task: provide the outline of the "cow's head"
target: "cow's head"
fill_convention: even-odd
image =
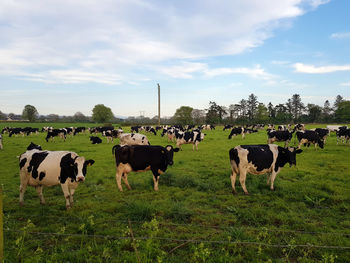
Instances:
[[[290,166],[295,165],[296,167],[296,154],[298,154],[302,152],[302,150],[300,149],[298,149],[294,147],[287,147],[289,148],[285,148],[285,153],[287,156],[288,164],[289,162]]]
[[[89,166],[93,165],[95,161],[93,160],[85,160],[85,158],[79,156],[74,159],[74,167],[75,181],[78,182],[84,182],[87,171],[87,166]]]
[[[318,139],[317,143],[322,150],[324,147],[324,141],[322,139]]]
[[[173,146],[169,145],[168,145],[164,148],[166,149],[165,153],[167,162],[167,164],[172,165],[173,165],[173,156],[174,152],[178,152],[179,150],[179,148],[173,148]]]

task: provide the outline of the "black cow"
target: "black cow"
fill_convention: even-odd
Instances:
[[[180,150],[177,148],[173,148],[170,144],[165,147],[159,146],[137,145],[126,145],[124,146],[116,145],[112,148],[112,152],[115,157],[117,170],[116,175],[116,179],[119,191],[123,191],[121,184],[121,180],[123,177],[123,180],[129,190],[131,189],[127,179],[128,174],[132,171],[139,172],[151,170],[153,174],[154,186],[154,190],[158,191],[159,176],[165,172],[168,165],[173,165],[173,156],[174,152],[178,152]]]
[[[50,138],[54,139],[54,137],[58,136],[65,141],[66,139],[67,131],[64,129],[51,129],[53,130],[49,130],[45,139],[48,142]]]
[[[340,141],[343,143],[347,142],[349,139],[350,133],[350,129],[347,128],[347,126],[341,126],[343,127],[339,127],[337,131],[336,129],[337,142],[337,146],[339,142]]]
[[[319,136],[324,143],[326,143],[326,139],[329,134],[330,134],[330,131],[328,129],[320,128],[316,128],[315,131]]]
[[[267,183],[271,182],[270,189],[274,191],[274,181],[277,175],[285,164],[296,165],[296,154],[302,153],[302,150],[292,147],[284,148],[274,144],[270,144],[266,145],[239,145],[229,150],[229,157],[232,171],[231,176],[231,182],[233,195],[236,193],[235,185],[236,177],[239,173],[239,180],[245,194],[249,194],[245,186],[246,174],[249,173],[259,175],[269,173]]]
[[[60,184],[66,201],[66,208],[68,209],[73,206],[73,196],[79,182],[85,180],[87,166],[93,164],[95,160],[85,160],[85,158],[77,155],[76,153],[67,151],[42,151],[36,149],[27,151],[21,155],[19,159],[20,175],[20,205],[23,205],[23,200],[24,194],[28,185],[35,187],[40,199],[40,203],[44,205],[45,201],[42,192],[42,186],[51,186]]]
[[[289,132],[288,130],[284,130],[284,131],[267,131],[268,139],[267,143],[270,144],[276,141],[279,142],[285,141],[285,145],[284,147],[286,148],[291,140],[293,135],[293,132]]]
[[[297,138],[299,142],[298,147],[299,150],[302,144],[309,146],[311,142],[312,143],[315,145],[315,149],[317,149],[317,145],[319,145],[319,147],[323,149],[324,147],[324,143],[316,131],[308,130],[304,130],[300,131],[297,131],[296,134]]]
[[[87,130],[86,129],[85,127],[78,127],[74,129],[74,131],[73,135],[75,135],[79,133],[83,133]]]
[[[234,126],[232,125],[225,125],[223,129],[224,132],[226,129],[230,129]]]
[[[204,140],[204,136],[207,135],[197,129],[196,130],[184,132],[179,131],[175,131],[176,145],[178,147],[182,150],[181,145],[184,144],[193,144],[193,151],[195,146],[197,151],[198,151],[198,144],[202,141]]]
[[[102,141],[99,137],[91,136],[90,135],[90,140],[92,143],[93,144],[98,144],[102,143]]]
[[[16,135],[20,134],[24,136],[25,133],[23,129],[21,128],[14,128],[10,129],[9,133],[9,137],[12,137],[12,135]]]
[[[245,131],[243,127],[239,127],[235,128],[232,128],[232,129],[228,137],[228,139],[230,139],[234,136],[241,134],[242,134],[242,139],[246,138],[245,137],[245,132],[243,131]]]

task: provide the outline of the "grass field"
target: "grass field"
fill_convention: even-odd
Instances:
[[[290,168],[287,164],[275,179],[275,191],[270,191],[266,183],[266,176],[248,175],[246,185],[250,195],[245,197],[238,181],[236,185],[238,195],[231,195],[229,149],[240,144],[264,144],[267,138],[265,129],[249,135],[243,140],[239,137],[228,140],[229,131],[222,131],[222,127],[217,127],[215,131],[206,131],[207,137],[199,145],[199,152],[192,151],[192,145],[183,145],[183,151],[174,154],[174,163],[160,179],[158,192],[154,192],[151,172],[129,174],[129,183],[133,189],[129,192],[123,183],[124,192],[118,192],[115,179],[115,165],[111,150],[113,144],[107,144],[105,138],[101,145],[91,145],[87,134],[80,134],[65,140],[46,143],[44,134],[8,138],[7,134],[3,135],[4,150],[0,150],[0,181],[3,187],[5,262],[350,262],[350,146],[343,144],[337,145],[334,133],[329,137],[324,149],[302,148],[304,152],[297,156],[297,166]],[[89,168],[85,182],[80,185],[75,194],[75,206],[66,212],[63,194],[59,186],[44,188],[45,206],[41,206],[34,187],[28,187],[24,197],[25,207],[19,207],[19,169],[17,156],[24,152],[30,141],[39,144],[46,150],[71,150],[86,158],[95,160],[95,164]],[[152,145],[168,145],[165,137],[147,134]],[[40,127],[44,124],[15,124],[19,127]],[[75,124],[50,124],[55,127],[82,126]],[[7,125],[0,123],[0,129]],[[126,132],[131,129],[123,127]]]

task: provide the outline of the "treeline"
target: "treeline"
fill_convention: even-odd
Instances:
[[[177,109],[172,119],[172,123],[179,124],[201,124],[205,123],[210,124],[235,124],[272,123],[276,124],[297,123],[315,123],[350,122],[350,101],[344,100],[342,96],[338,95],[335,99],[333,106],[327,99],[324,103],[323,107],[318,105],[309,103],[304,105],[299,94],[295,94],[284,103],[273,105],[271,102],[266,105],[258,101],[257,95],[250,94],[248,98],[240,100],[238,104],[232,104],[228,106],[222,106],[210,100],[208,109],[202,110],[192,108],[188,106],[183,106]]]
[[[345,100],[341,95],[337,95],[333,104],[327,100],[324,102],[323,107],[315,104],[304,104],[299,94],[295,94],[284,103],[273,105],[271,102],[266,105],[258,100],[256,95],[250,94],[247,99],[241,99],[239,103],[226,106],[218,105],[215,101],[210,101],[207,109],[195,109],[189,106],[182,106],[176,110],[175,114],[170,118],[161,118],[161,124],[181,124],[179,125],[193,124],[197,125],[204,124],[235,124],[240,125],[245,124],[264,123],[282,124],[291,123],[331,123],[336,122],[343,123],[350,122],[350,101]],[[12,120],[17,121],[26,120],[32,122],[36,121],[43,122],[88,122],[107,123],[105,122],[118,123],[124,125],[132,125],[137,124],[141,125],[158,123],[158,116],[152,118],[144,117],[129,117],[125,119],[116,118],[110,108],[102,104],[97,104],[92,110],[92,116],[86,116],[80,112],[76,112],[73,116],[60,116],[56,114],[51,114],[41,117],[35,107],[31,105],[26,105],[23,110],[22,115],[9,114],[5,114],[0,111],[0,120]]]

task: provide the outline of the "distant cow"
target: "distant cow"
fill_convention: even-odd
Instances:
[[[113,142],[114,138],[118,138],[119,136],[119,134],[123,133],[123,130],[119,129],[115,130],[111,130],[103,131],[103,136],[105,136],[107,140],[107,143],[111,142],[109,141]]]
[[[302,150],[292,147],[284,148],[274,144],[269,144],[267,145],[240,145],[233,148],[229,151],[229,156],[232,170],[231,177],[232,193],[236,193],[235,185],[236,177],[239,173],[239,180],[245,194],[248,194],[245,184],[246,176],[247,173],[259,175],[269,173],[267,183],[271,182],[270,189],[274,191],[274,181],[277,175],[285,164],[296,165],[296,154],[302,153]]]
[[[323,140],[324,143],[326,143],[326,139],[330,132],[328,129],[320,128],[316,128],[315,130],[316,134],[317,132],[321,140]]]
[[[66,201],[66,208],[68,209],[73,206],[73,196],[79,182],[85,180],[87,166],[93,164],[95,160],[87,160],[83,157],[78,156],[76,153],[67,151],[42,151],[34,149],[34,150],[27,151],[21,155],[19,159],[20,173],[20,205],[23,205],[23,198],[27,185],[34,186],[39,196],[41,205],[45,203],[45,202],[42,192],[42,186],[51,186],[60,184]]]
[[[299,142],[298,147],[298,149],[300,149],[302,144],[309,146],[311,144],[309,143],[313,143],[315,145],[315,149],[317,149],[317,145],[321,148],[323,149],[324,147],[324,143],[316,131],[309,130],[305,130],[303,131],[298,131],[296,132],[296,136]]]
[[[350,129],[347,128],[347,126],[342,126],[341,128],[340,126],[336,132],[337,140],[337,146],[339,142],[340,140],[343,143],[347,142],[349,140],[350,134]]]
[[[228,139],[230,139],[234,136],[241,134],[242,134],[242,139],[246,138],[245,137],[245,132],[243,131],[245,131],[243,127],[239,127],[235,128],[232,128],[232,129],[228,137]]]
[[[65,141],[66,139],[67,131],[64,129],[52,129],[54,130],[49,130],[45,139],[48,142],[51,137],[51,140],[55,139],[53,138],[57,136],[59,137]]]
[[[3,149],[2,139],[2,135],[0,133],[0,150]]]
[[[223,129],[224,132],[226,129],[230,129],[234,126],[232,125],[225,125]]]
[[[40,145],[34,144],[32,141],[28,147],[27,146],[27,151],[35,149],[40,150],[42,150],[42,147]]]
[[[144,135],[136,133],[123,133],[119,135],[120,143],[120,145],[150,145],[150,144],[147,137]]]
[[[293,132],[289,132],[288,130],[285,130],[281,131],[267,131],[268,139],[267,143],[270,144],[276,141],[279,142],[285,142],[285,146],[284,147],[286,148],[291,140],[293,135]]]
[[[173,165],[173,153],[179,151],[178,147],[174,149],[170,144],[165,147],[159,146],[137,145],[130,146],[128,145],[124,146],[116,145],[112,148],[112,152],[115,157],[117,170],[116,175],[116,179],[119,191],[123,191],[121,184],[121,180],[123,177],[123,180],[129,190],[131,189],[127,179],[128,174],[132,171],[139,172],[151,170],[153,174],[154,186],[154,190],[158,191],[159,176],[165,172],[168,165]]]
[[[202,141],[203,141],[205,135],[204,133],[197,130],[198,131],[194,131],[190,132],[191,131],[185,132],[177,132],[175,133],[176,141],[176,146],[180,148],[181,150],[181,145],[184,144],[193,144],[193,151],[195,146],[197,151],[198,151],[198,144]]]
[[[92,143],[93,144],[98,144],[102,143],[102,141],[99,137],[91,136],[90,135],[90,140]]]

